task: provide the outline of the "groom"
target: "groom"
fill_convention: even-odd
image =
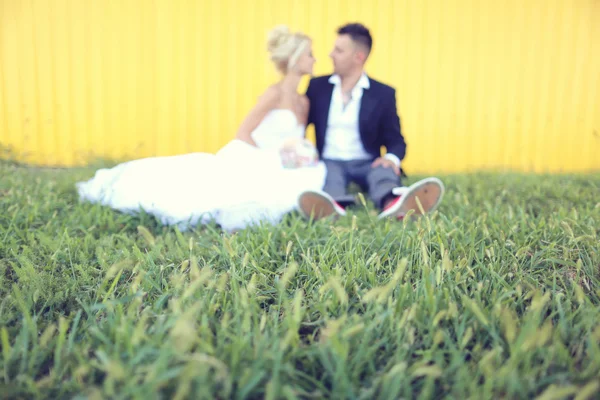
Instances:
[[[401,163],[406,153],[406,144],[401,131],[395,96],[395,89],[371,78],[364,71],[364,66],[371,51],[372,38],[368,29],[361,24],[353,23],[341,27],[330,56],[333,60],[334,74],[315,78],[310,81],[306,94],[310,102],[308,124],[313,123],[315,128],[317,150],[327,169],[327,177],[322,191],[307,191],[299,197],[299,210],[307,217],[321,218],[332,214],[346,215],[346,207],[355,203],[355,197],[347,192],[348,183],[354,182],[367,191],[370,198],[381,211],[379,218],[390,216],[400,218],[410,209],[419,211],[415,198],[419,197],[422,207],[429,211],[435,207],[441,198],[443,187],[437,179],[431,178],[407,188],[400,187]],[[381,157],[382,145],[388,151]]]

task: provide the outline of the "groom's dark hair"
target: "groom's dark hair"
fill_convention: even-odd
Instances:
[[[338,35],[346,34],[350,36],[353,41],[365,47],[367,51],[367,56],[370,52],[372,47],[372,38],[370,33],[368,29],[363,25],[359,23],[350,23],[340,27],[337,31]]]

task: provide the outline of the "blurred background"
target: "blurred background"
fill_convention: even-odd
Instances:
[[[407,173],[446,173],[485,170],[508,170],[534,172],[566,172],[600,170],[600,0],[277,0],[0,0],[0,146],[4,154],[30,164],[53,166],[79,166],[98,158],[118,160],[201,151],[213,152],[233,138],[240,123],[265,88],[279,78],[266,52],[266,34],[278,23],[313,36],[317,75],[331,73],[330,53],[338,26],[350,22],[362,22],[371,29],[375,44],[366,68],[369,75],[395,87],[402,129],[408,145],[404,168]],[[311,126],[308,137],[315,138]]]

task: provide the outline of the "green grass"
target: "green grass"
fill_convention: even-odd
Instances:
[[[149,215],[134,217],[77,201],[73,183],[92,175],[92,170],[36,170],[0,163],[0,398],[196,398],[459,398],[592,398],[600,394],[600,175],[538,176],[511,174],[456,175],[444,177],[448,191],[439,212],[413,223],[380,222],[370,205],[332,225],[325,222],[309,223],[292,213],[278,227],[261,226],[226,235],[213,225],[185,233],[158,225]]]

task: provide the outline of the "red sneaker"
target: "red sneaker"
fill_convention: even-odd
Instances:
[[[400,220],[404,218],[405,214],[404,212],[400,212],[399,209],[402,205],[402,195],[397,197],[392,201],[388,203],[388,205],[384,208],[378,218],[383,218],[383,216],[393,216]]]
[[[402,220],[409,210],[414,210],[413,215],[418,216],[434,211],[439,205],[443,197],[445,190],[443,183],[437,178],[427,178],[413,184],[407,188],[406,187],[394,189],[393,193],[399,195],[396,199],[389,203],[379,215],[378,218],[380,219],[392,216]],[[424,211],[422,213],[416,199],[418,198]]]
[[[304,217],[308,219],[312,216],[316,220],[329,216],[334,214],[338,216],[345,216],[346,212],[344,208],[339,205],[330,195],[322,191],[306,191],[299,196],[298,202],[299,210]]]

